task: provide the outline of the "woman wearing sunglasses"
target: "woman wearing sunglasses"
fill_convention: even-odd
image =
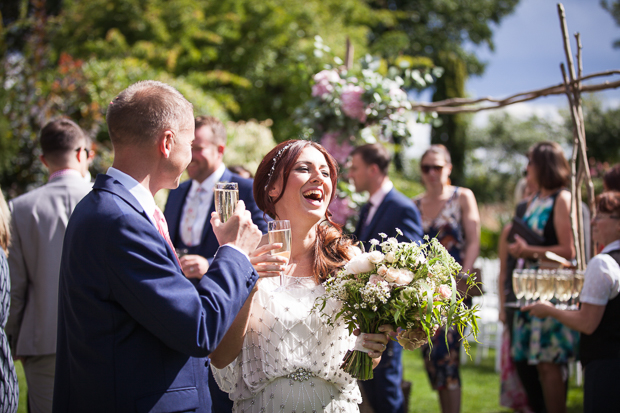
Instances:
[[[472,270],[480,248],[480,217],[475,197],[471,190],[451,185],[449,179],[452,167],[450,154],[444,145],[433,145],[422,155],[421,162],[422,179],[426,192],[413,199],[421,214],[424,233],[430,237],[437,237],[455,259],[463,268],[463,273]],[[448,345],[446,345],[445,332],[442,327],[433,338],[432,350],[428,345],[423,347],[424,362],[433,388],[438,391],[442,413],[460,412],[461,396],[461,388],[459,372],[459,357],[460,337],[456,329],[448,329]]]

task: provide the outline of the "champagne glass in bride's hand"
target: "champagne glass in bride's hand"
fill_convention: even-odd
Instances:
[[[276,243],[282,243],[282,247],[271,251],[272,255],[277,255],[287,259],[287,265],[290,258],[291,246],[291,229],[289,220],[275,220],[268,223],[268,227],[269,241],[271,244]],[[284,286],[284,274],[282,271],[279,285]]]
[[[215,208],[222,223],[226,222],[231,217],[234,212],[239,199],[238,184],[235,182],[218,182],[215,186],[214,192]]]

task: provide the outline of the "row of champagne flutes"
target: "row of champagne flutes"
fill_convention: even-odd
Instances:
[[[576,304],[583,286],[584,278],[584,271],[573,269],[558,269],[554,270],[542,269],[514,269],[512,279],[514,292],[518,301],[517,306],[526,305],[537,300],[542,300],[549,301],[553,299],[557,300],[556,307],[564,309],[577,309]]]

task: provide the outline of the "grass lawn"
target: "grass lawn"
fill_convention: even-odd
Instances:
[[[499,406],[500,384],[499,374],[494,372],[494,350],[490,348],[488,357],[483,359],[480,365],[476,366],[473,360],[468,361],[461,369],[461,376],[463,388],[462,407],[461,412],[466,413],[491,413],[510,412],[512,410]],[[440,412],[437,393],[431,389],[422,360],[421,351],[417,350],[412,352],[403,351],[403,360],[405,378],[413,383],[410,399],[409,413],[431,413]],[[583,388],[575,386],[575,380],[572,376],[569,383],[568,406],[568,413],[581,413],[583,401]],[[472,345],[472,358],[475,357],[475,345]]]
[[[463,390],[462,413],[501,413],[508,412],[512,410],[500,407],[499,402],[500,380],[499,376],[494,370],[494,350],[490,349],[488,358],[483,358],[482,363],[477,367],[472,360],[461,368],[461,376],[463,384]],[[424,368],[420,350],[412,352],[404,351],[403,361],[405,374],[405,379],[413,382],[409,413],[434,413],[440,411],[436,392],[431,389]],[[568,413],[582,413],[583,389],[575,385],[574,377],[569,382]],[[26,413],[26,402],[27,388],[21,362],[16,362],[16,367],[20,388],[20,399],[18,413]],[[475,354],[475,345],[472,345],[472,358]]]

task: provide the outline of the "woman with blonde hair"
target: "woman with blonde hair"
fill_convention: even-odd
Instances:
[[[0,412],[17,412],[19,396],[19,388],[16,374],[7,338],[4,329],[8,317],[10,302],[10,279],[7,258],[9,252],[10,238],[10,213],[1,190],[0,193],[0,379],[2,383],[1,387],[4,394],[0,396]]]
[[[422,179],[426,192],[413,199],[421,214],[424,233],[430,237],[436,237],[462,267],[463,274],[473,270],[474,262],[479,255],[480,243],[480,217],[475,197],[472,191],[466,188],[451,185],[449,177],[452,169],[450,154],[444,145],[437,144],[430,147],[421,158]],[[448,329],[446,346],[445,330],[441,327],[433,338],[433,346],[426,345],[422,348],[427,372],[433,388],[438,391],[442,413],[459,412],[461,401],[461,386],[459,370],[459,360],[460,336],[455,328]]]

